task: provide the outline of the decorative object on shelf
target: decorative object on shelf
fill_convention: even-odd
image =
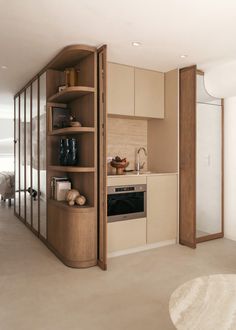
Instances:
[[[71,182],[67,181],[58,181],[57,183],[56,181],[55,198],[58,201],[65,201],[66,199],[66,195],[69,190],[71,190]]]
[[[72,122],[74,121],[71,122],[68,124],[72,127],[82,127],[81,123],[77,121]]]
[[[57,183],[60,182],[69,182],[71,184],[70,180],[66,177],[57,177],[53,176],[55,177],[51,177],[51,198],[57,200],[56,195],[57,197]],[[71,189],[70,187],[69,189]]]
[[[77,140],[74,138],[62,138],[64,139],[60,139],[60,155],[59,160],[60,158],[60,165],[65,166],[73,166],[77,165],[78,161],[78,151]]]
[[[80,195],[75,199],[75,203],[80,206],[81,206],[85,205],[86,201],[86,200],[85,196],[81,195]]]
[[[72,189],[68,191],[66,195],[66,201],[68,202],[69,206],[73,206],[75,205],[75,201],[78,196],[80,196],[80,195],[79,191],[75,189]]]
[[[119,156],[114,157],[110,163],[110,165],[116,169],[116,175],[120,175],[124,174],[124,170],[129,164],[129,162],[127,162],[126,158],[121,159]]]
[[[83,125],[78,121],[77,121],[75,116],[70,116],[70,119],[69,126],[74,127],[80,127]]]
[[[66,87],[68,87],[77,86],[78,84],[78,70],[76,70],[76,69],[72,67],[73,68],[66,68],[65,71],[65,75]]]
[[[65,88],[66,90],[66,85],[63,85],[58,87],[58,92],[62,92]]]
[[[66,201],[68,202],[69,206],[74,206],[76,204],[80,206],[84,206],[86,202],[86,200],[85,196],[81,195],[80,195],[79,191],[75,189],[70,189],[66,194]]]
[[[52,107],[52,129],[59,129],[64,128],[69,126],[70,118],[70,113],[68,108]]]

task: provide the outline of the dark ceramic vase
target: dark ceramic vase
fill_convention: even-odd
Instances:
[[[59,155],[60,165],[63,166],[73,166],[77,165],[78,159],[78,155],[77,157],[78,152],[77,143],[76,139],[72,138],[71,139],[65,138],[67,139],[60,139],[60,157]]]

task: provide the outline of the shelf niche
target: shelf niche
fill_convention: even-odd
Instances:
[[[78,163],[72,167],[94,167],[95,157],[94,134],[90,134],[88,133],[86,134],[69,134],[69,136],[65,135],[61,136],[62,135],[50,135],[49,138],[51,152],[48,156],[48,162],[49,166],[61,166],[60,163],[60,140],[63,138],[75,138],[77,141],[77,146],[78,150],[77,153],[78,159]]]

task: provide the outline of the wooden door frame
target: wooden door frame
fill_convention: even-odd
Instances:
[[[187,246],[191,248],[196,248],[196,69],[197,71],[196,65],[180,69],[179,74],[179,243]],[[192,142],[190,154],[186,155],[184,143],[188,137],[183,135],[187,132],[182,132],[182,125],[187,123],[190,119],[191,126],[187,131],[192,132]],[[186,192],[187,187],[188,191],[190,200],[186,201],[183,201],[183,193],[187,194]],[[188,187],[185,185],[189,176],[192,180],[193,188],[190,182],[188,182]],[[191,204],[189,208],[185,207],[186,203],[187,202]],[[193,173],[186,173],[187,168]],[[182,152],[186,156],[184,160],[182,156]],[[186,85],[190,89],[186,91]],[[188,119],[186,116],[188,110]],[[182,88],[183,84],[187,84]],[[188,224],[186,221],[188,218]]]
[[[101,269],[106,270],[107,268],[107,160],[107,130],[106,126],[107,120],[107,100],[106,96],[107,82],[107,47],[108,46],[104,45],[97,50],[98,58],[97,64],[98,72],[98,265]]]

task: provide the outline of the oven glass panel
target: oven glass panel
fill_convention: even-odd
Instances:
[[[108,216],[137,213],[140,212],[144,212],[144,192],[133,192],[135,193],[130,193],[112,194],[108,195]]]

